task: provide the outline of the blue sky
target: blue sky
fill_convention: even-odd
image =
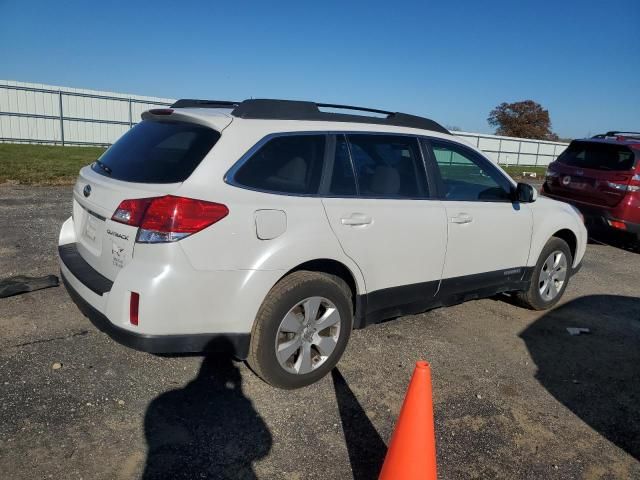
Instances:
[[[486,121],[489,111],[500,102],[534,99],[550,110],[554,130],[561,136],[578,137],[611,129],[640,129],[640,1],[513,1],[378,1],[355,2],[326,0],[269,2],[161,1],[94,2],[0,0],[0,79],[4,79],[168,97],[194,97],[236,100],[251,97],[290,98],[368,106],[429,116],[442,123],[469,131],[492,132]]]

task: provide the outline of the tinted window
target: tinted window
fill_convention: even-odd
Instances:
[[[445,189],[445,198],[449,200],[476,201],[505,201],[510,200],[510,193],[511,185],[490,163],[472,151],[447,142],[431,141],[433,151]]]
[[[322,193],[331,196],[355,196],[357,193],[355,179],[348,148],[344,135],[337,135],[336,140],[334,160],[327,162],[325,174],[327,181],[327,188],[323,188]]]
[[[234,180],[241,185],[261,190],[294,194],[316,194],[318,190],[324,156],[325,142],[325,135],[287,135],[273,138],[266,143],[241,166],[234,176]]]
[[[195,124],[180,122],[169,122],[143,121],[132,128],[107,150],[91,168],[102,175],[119,180],[142,183],[169,183],[182,182],[189,176],[215,144],[221,135],[214,130]]]
[[[425,173],[421,158],[417,139],[412,137],[393,135],[364,135],[355,134],[347,136],[356,173],[360,196],[400,198],[423,198],[428,196]]]
[[[605,143],[585,142],[572,142],[568,148],[558,157],[557,161],[564,164],[577,167],[601,170],[610,170],[623,171],[633,169],[634,159],[634,155],[632,151],[625,146]]]

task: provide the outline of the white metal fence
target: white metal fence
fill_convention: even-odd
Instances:
[[[124,94],[11,81],[0,80],[0,142],[76,145],[110,145],[139,120],[142,112],[151,108],[170,105],[173,99]],[[477,147],[498,163],[507,165],[546,166],[566,148],[566,143],[552,142],[464,132],[453,132]]]
[[[567,147],[568,143],[555,142],[538,140],[463,132],[456,131],[452,133],[463,138],[482,151],[493,160],[502,165],[546,166],[557,158]]]
[[[90,90],[69,88],[19,82],[4,81],[0,80],[0,141],[9,142],[40,143],[71,145],[110,145],[139,120],[142,112],[154,107],[170,105],[174,100],[164,98],[148,97]]]

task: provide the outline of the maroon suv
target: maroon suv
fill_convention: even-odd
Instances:
[[[586,223],[593,226],[602,225],[631,233],[640,241],[640,133],[628,132],[609,132],[589,139],[572,141],[568,147],[548,168],[542,190],[544,195],[573,204],[584,214]]]

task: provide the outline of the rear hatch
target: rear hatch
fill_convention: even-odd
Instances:
[[[572,142],[569,146],[548,169],[545,188],[553,195],[594,205],[608,207],[614,207],[624,198],[627,187],[634,173],[635,156],[633,151],[627,146],[610,142],[581,140]]]
[[[148,119],[137,124],[115,143],[93,164],[81,170],[73,192],[73,215],[78,252],[98,272],[113,281],[118,273],[132,259],[138,228],[110,220],[123,200],[164,196],[175,192],[191,174],[219,139],[221,133],[206,126],[185,121],[182,115],[182,121]]]

